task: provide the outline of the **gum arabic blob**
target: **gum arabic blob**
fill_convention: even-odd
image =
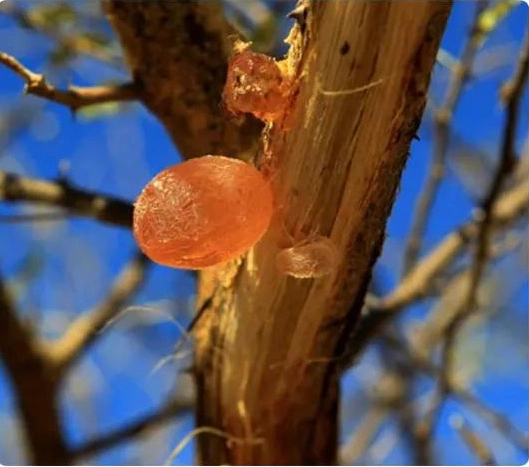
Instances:
[[[134,236],[142,251],[155,262],[168,266],[187,269],[199,269],[226,262],[245,253],[258,242],[267,230],[273,213],[273,198],[269,183],[257,169],[239,160],[218,156],[203,156],[169,167],[157,175],[145,187],[135,203],[133,222]]]
[[[269,56],[245,50],[236,54],[229,64],[226,82],[223,93],[223,100],[228,110],[233,114],[251,113],[258,118],[265,121],[275,121],[283,115],[285,106],[285,100],[288,96],[288,82],[275,60]]]

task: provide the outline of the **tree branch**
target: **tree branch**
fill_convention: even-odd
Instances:
[[[64,208],[71,214],[90,217],[102,222],[127,228],[131,228],[133,207],[131,203],[112,197],[93,192],[77,189],[64,182],[57,182],[25,177],[0,171],[0,200],[8,202],[20,202],[27,201]]]
[[[29,9],[20,7],[14,2],[4,2],[0,10],[0,14],[4,14],[8,15],[16,21],[22,28],[29,29],[45,37],[49,38],[57,44],[59,49],[77,55],[83,55],[122,69],[122,62],[116,54],[105,48],[95,46],[92,41],[88,40],[76,31],[69,34],[62,34],[55,28],[44,22],[35,21],[30,10],[35,5],[38,9],[38,4],[34,4]]]
[[[58,370],[63,372],[73,365],[93,343],[102,329],[113,317],[117,315],[123,306],[128,302],[144,280],[145,274],[149,261],[142,253],[137,253],[131,262],[125,266],[117,278],[105,300],[89,314],[81,316],[71,324],[64,335],[56,341],[50,344],[48,351],[51,359]]]
[[[468,425],[460,415],[456,415],[450,421],[450,423],[459,434],[469,449],[475,455],[478,460],[480,465],[496,465],[494,457],[486,442],[479,437]]]
[[[45,465],[65,465],[70,462],[62,432],[57,401],[57,375],[47,358],[47,355],[39,340],[21,321],[18,315],[13,301],[1,277],[0,278],[0,354],[8,374],[15,388],[16,400],[23,424],[29,448],[30,464]]]
[[[366,346],[381,329],[409,305],[426,295],[434,279],[451,264],[469,242],[476,239],[479,231],[479,223],[476,219],[469,222],[456,231],[449,234],[418,264],[409,273],[391,293],[382,299],[371,298],[354,334],[351,338],[345,359],[349,364],[354,361]],[[492,223],[495,227],[506,226],[512,223],[529,210],[529,192],[525,181],[501,196],[495,204],[492,210]]]
[[[483,38],[483,32],[478,28],[480,16],[487,6],[488,0],[478,0],[476,4],[474,18],[460,62],[453,70],[450,84],[447,90],[442,107],[438,109],[435,115],[435,129],[434,152],[426,183],[417,203],[410,233],[404,255],[404,276],[408,273],[415,264],[419,255],[423,238],[433,203],[436,197],[441,182],[444,176],[445,166],[445,159],[450,137],[450,125],[464,86],[469,79],[475,57]]]
[[[529,23],[517,67],[512,80],[506,85],[511,90],[507,95],[507,112],[499,163],[487,195],[482,205],[476,249],[474,259],[470,273],[470,279],[467,294],[458,311],[446,327],[441,352],[441,371],[429,414],[422,425],[422,432],[425,437],[434,429],[437,422],[447,394],[448,383],[454,364],[455,357],[454,350],[456,340],[460,330],[467,321],[478,309],[477,297],[480,283],[485,272],[489,257],[491,222],[493,208],[501,192],[503,184],[514,168],[514,141],[518,122],[520,101],[523,87],[528,78],[529,62]]]
[[[128,441],[141,435],[147,431],[156,428],[160,425],[170,422],[180,415],[190,412],[192,405],[191,401],[181,400],[177,399],[167,403],[164,407],[140,418],[112,432],[104,434],[75,447],[71,451],[72,457],[77,458],[89,456],[101,451],[115,447],[117,444]]]
[[[232,51],[232,41],[236,34],[223,16],[221,2],[200,1],[180,2],[139,2],[105,1],[103,7],[112,26],[118,35],[127,63],[135,82],[141,83],[143,103],[163,124],[184,158],[198,157],[208,154],[216,154],[247,159],[255,149],[255,144],[262,129],[262,123],[249,116],[233,120],[224,110],[222,104],[222,92],[226,76],[228,59]]]
[[[448,391],[489,423],[498,431],[508,439],[519,449],[524,452],[528,452],[529,438],[519,430],[502,414],[497,412],[483,402],[474,394],[469,390],[465,388],[448,381]],[[438,378],[442,370],[440,366],[435,365],[417,353],[414,349],[409,347],[404,341],[395,339],[389,336],[387,342],[391,344],[395,350],[401,352],[407,359],[409,365],[419,370],[425,374],[433,378]]]
[[[86,87],[77,87],[71,86],[66,90],[62,90],[58,89],[49,83],[43,75],[34,73],[28,69],[13,57],[3,52],[0,52],[0,62],[24,79],[26,83],[24,90],[25,92],[66,106],[75,111],[82,107],[109,102],[126,101],[135,100],[140,98],[140,93],[138,87],[135,83],[128,83],[117,85]]]

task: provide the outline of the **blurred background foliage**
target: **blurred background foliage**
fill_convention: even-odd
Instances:
[[[69,375],[62,390],[62,412],[68,439],[73,447],[125,425],[163,405],[176,392],[179,398],[190,400],[193,388],[185,370],[190,363],[190,351],[166,361],[193,311],[195,276],[190,273],[151,265],[146,282],[129,307],[101,333],[96,343]],[[94,105],[73,114],[66,108],[22,93],[23,81],[5,68],[0,68],[0,170],[39,178],[67,180],[72,185],[133,200],[145,184],[161,169],[180,160],[178,153],[159,124],[139,103]],[[134,243],[131,232],[35,205],[0,203],[0,266],[25,320],[50,339],[61,335],[75,317],[88,312],[105,298],[113,279],[134,253]],[[471,75],[452,120],[446,172],[429,221],[422,254],[434,247],[445,236],[471,218],[474,208],[485,195],[497,163],[504,116],[498,96],[500,86],[512,75],[527,22],[527,6],[515,1],[495,1],[480,16],[482,35]],[[497,240],[497,251],[479,291],[480,312],[466,323],[456,343],[457,359],[456,384],[505,417],[523,440],[528,430],[528,256],[527,217],[511,225]],[[0,48],[59,87],[124,82],[128,75],[116,37],[100,11],[99,1],[68,2],[8,0],[0,5]],[[420,420],[435,390],[435,380],[424,371],[403,369],[404,358],[385,336],[372,342],[358,364],[343,377],[342,460],[347,464],[405,464],[413,461],[415,448],[409,434],[410,414]],[[415,203],[428,171],[435,131],[435,111],[440,107],[471,25],[475,2],[455,2],[433,77],[428,107],[409,160],[389,225],[383,254],[376,265],[371,293],[383,297],[401,281],[404,253]],[[475,452],[465,441],[464,426],[487,444],[499,464],[519,464],[527,461],[527,451],[474,404],[449,395],[435,429],[435,464],[480,464]],[[469,254],[465,254],[437,279],[432,295],[409,306],[391,326],[392,334],[401,336],[414,348],[438,361],[439,323],[462,294],[463,275],[468,272]],[[285,17],[295,4],[289,1],[225,0],[225,13],[242,36],[254,42],[255,49],[279,57],[287,51],[283,40],[293,21]],[[193,426],[192,414],[185,414],[111,448],[79,459],[80,463],[107,464],[160,464]],[[5,464],[25,463],[22,437],[9,382],[0,364],[0,461]],[[528,97],[525,91],[516,145],[521,162],[511,184],[526,180],[528,163]],[[175,462],[181,464],[192,463],[192,442]]]

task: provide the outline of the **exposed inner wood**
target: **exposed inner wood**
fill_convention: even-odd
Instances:
[[[292,32],[289,62],[298,79],[293,112],[287,132],[278,127],[266,129],[263,139],[275,166],[273,179],[279,218],[272,230],[244,260],[203,273],[200,294],[202,302],[213,295],[212,304],[198,325],[195,368],[198,387],[197,426],[211,426],[225,431],[231,440],[205,434],[198,439],[200,459],[203,464],[288,464],[311,465],[336,463],[338,423],[338,365],[347,337],[356,324],[373,265],[380,252],[386,225],[413,136],[422,116],[432,67],[450,8],[451,2],[424,2],[317,2],[306,6],[306,23]],[[329,235],[340,253],[340,260],[331,276],[313,280],[300,280],[280,275],[274,266],[281,229],[304,236]]]

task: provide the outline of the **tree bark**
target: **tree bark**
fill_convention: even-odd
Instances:
[[[262,127],[260,122],[250,117],[230,119],[222,106],[221,95],[225,80],[228,59],[232,49],[233,30],[223,17],[220,2],[202,1],[178,2],[142,2],[104,1],[103,6],[109,20],[118,35],[126,60],[134,81],[140,87],[142,102],[162,123],[184,158],[200,157],[207,154],[233,156],[252,151]]]
[[[339,380],[339,361],[348,338],[358,319],[374,263],[379,255],[387,222],[412,139],[422,117],[430,76],[452,2],[446,1],[422,2],[316,2],[298,6],[298,23],[290,35],[289,67],[296,73],[292,122],[288,131],[274,125],[265,129],[262,159],[272,157],[275,166],[273,180],[279,218],[268,234],[246,258],[201,274],[200,296],[203,302],[209,298],[211,305],[200,320],[196,332],[197,425],[224,431],[226,437],[204,433],[198,439],[200,460],[204,465],[272,464],[316,465],[337,463]],[[275,267],[279,231],[284,230],[309,237],[316,234],[330,236],[341,256],[334,273],[322,279],[300,280],[280,275]]]
[[[404,2],[335,2],[301,3],[294,13],[298,21],[290,36],[289,68],[295,75],[289,127],[269,126],[263,134],[261,161],[272,158],[274,188],[278,210],[277,223],[247,258],[201,273],[199,303],[209,303],[196,329],[197,425],[221,430],[226,437],[204,432],[198,438],[200,461],[205,464],[332,464],[337,462],[339,362],[348,339],[357,322],[372,269],[382,245],[386,225],[410,146],[424,108],[431,71],[452,1]],[[221,94],[230,48],[228,27],[221,18],[219,5],[211,2],[107,2],[105,7],[113,27],[117,31],[135,81],[143,87],[143,102],[162,122],[185,158],[209,154],[239,155],[251,151],[260,127],[250,120],[242,124],[228,120],[221,107]],[[340,260],[331,276],[315,280],[299,280],[279,275],[275,267],[279,231],[330,236],[340,253]]]
[[[13,387],[24,428],[25,441],[27,445],[28,461],[31,465],[68,465],[71,459],[67,449],[66,442],[60,420],[58,402],[58,384],[57,373],[47,357],[45,350],[41,342],[19,319],[12,299],[6,287],[0,279],[0,327],[1,331],[0,346],[0,355],[6,371],[10,378]]]

